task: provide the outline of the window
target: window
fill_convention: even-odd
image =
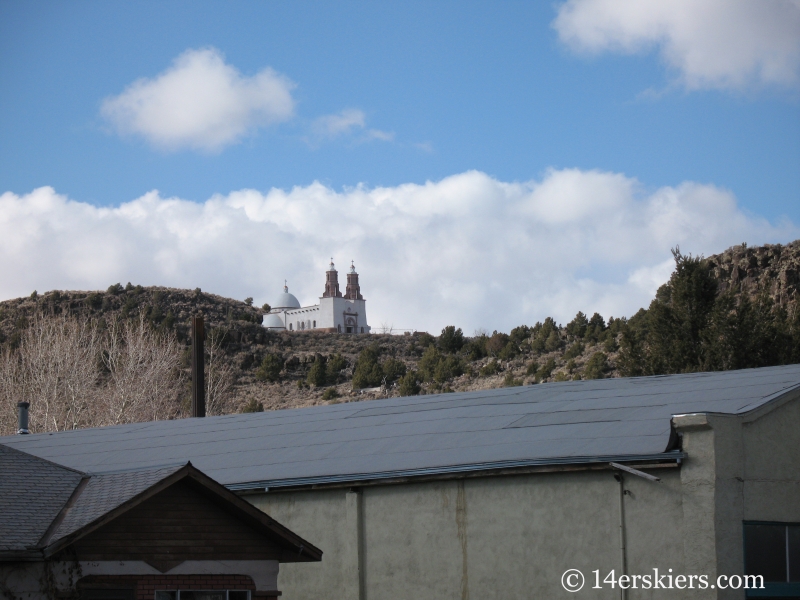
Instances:
[[[316,328],[316,322],[314,319],[313,324],[313,328]]]
[[[289,330],[292,331],[292,325],[293,324],[289,323]]]
[[[773,594],[783,596],[800,595],[800,524],[757,522],[745,522],[744,527],[745,572],[749,575],[762,575],[769,595]]]
[[[250,592],[246,590],[162,590],[155,592],[155,600],[250,600]]]
[[[338,324],[337,326],[337,330],[340,334],[341,332],[341,324]]]
[[[364,327],[361,327],[361,332],[363,335],[364,331]]]

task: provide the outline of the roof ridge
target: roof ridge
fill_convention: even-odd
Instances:
[[[78,483],[70,496],[54,520],[50,524],[36,546],[41,548],[45,547],[49,541],[57,531],[69,512],[74,506],[91,479],[91,476],[84,476]]]
[[[173,467],[177,469],[191,464],[191,461],[176,461],[157,465],[141,466],[107,470],[105,471],[87,470],[86,474],[90,476],[101,476],[125,473],[142,472],[149,472],[167,469]]]

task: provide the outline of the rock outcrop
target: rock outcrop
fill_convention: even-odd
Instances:
[[[708,263],[719,283],[720,292],[731,290],[738,293],[744,293],[754,296],[764,293],[768,294],[777,305],[784,306],[797,301],[800,297],[800,239],[785,245],[767,245],[756,247],[748,247],[744,245],[734,246],[719,254],[708,257]]]

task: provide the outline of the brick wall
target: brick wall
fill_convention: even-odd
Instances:
[[[257,593],[252,578],[246,575],[212,574],[188,575],[165,575],[120,575],[88,576],[81,579],[78,583],[78,588],[121,588],[134,589],[135,600],[154,600],[156,590],[249,590],[253,600],[277,600],[279,593],[266,594],[262,591]]]

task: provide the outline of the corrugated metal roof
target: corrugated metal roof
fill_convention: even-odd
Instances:
[[[745,413],[800,386],[800,365],[748,370],[556,383],[473,392],[398,398],[260,413],[144,423],[58,433],[0,438],[1,442],[64,465],[87,471],[150,467],[188,461],[213,478],[235,489],[256,481],[260,485],[287,484],[292,481],[344,480],[381,475],[489,468],[506,465],[588,461],[612,458],[663,455],[670,439],[670,420],[673,415],[694,412]]]

